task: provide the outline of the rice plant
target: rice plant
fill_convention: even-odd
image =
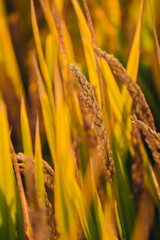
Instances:
[[[15,239],[42,240],[54,239],[69,240],[110,240],[115,239],[137,240],[160,239],[160,113],[159,109],[160,97],[160,63],[159,30],[160,24],[158,0],[135,0],[129,1],[111,0],[54,0],[6,1],[0,0],[0,7],[0,239],[5,240]]]

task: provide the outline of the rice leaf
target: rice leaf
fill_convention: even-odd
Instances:
[[[53,37],[51,33],[49,33],[46,38],[45,45],[45,58],[48,70],[49,75],[52,83],[53,83],[53,64],[54,50],[53,41]]]
[[[116,171],[114,189],[115,193],[115,197],[117,204],[118,212],[121,225],[122,229],[123,235],[126,239],[130,239],[132,235],[133,231],[134,224],[136,215],[136,212],[135,205],[133,197],[129,184],[128,178],[125,171],[124,167],[122,164],[123,161],[122,160],[118,154],[114,146],[113,147],[113,152],[115,161]]]
[[[74,180],[73,184],[74,192],[74,202],[78,213],[83,230],[85,235],[88,240],[96,239],[98,240],[99,238],[99,236],[97,234],[97,230],[94,223],[91,215],[87,208],[86,209],[85,200],[83,194],[76,182]]]
[[[81,191],[77,183],[74,180],[73,185],[74,190],[75,194],[74,197],[74,202],[78,212],[81,223],[84,233],[87,238],[87,239],[91,239],[91,232],[90,234],[87,222],[87,217],[85,208],[83,200],[83,196]]]
[[[64,0],[55,0],[56,5],[59,13],[60,15],[61,16],[63,12],[64,2]]]
[[[149,0],[149,6],[151,15],[153,28],[154,36],[155,43],[156,49],[157,58],[159,67],[159,71],[160,69],[160,48],[157,34],[154,22],[152,10],[151,3],[151,1]]]
[[[43,11],[44,13],[45,18],[51,33],[52,33],[54,40],[55,38],[56,46],[58,46],[58,36],[54,20],[53,16],[49,2],[50,1],[47,1],[39,0]]]
[[[115,114],[117,119],[120,121],[121,117],[122,114],[120,114],[122,110],[122,102],[116,100],[121,98],[121,94],[117,84],[111,71],[106,62],[102,60],[100,63],[101,67],[101,71],[104,75],[104,79],[106,80],[107,84],[109,97],[112,108]],[[90,15],[86,0],[83,0],[87,18],[88,26],[90,31],[92,42],[93,47],[96,47],[97,45],[95,36],[93,26]],[[103,86],[102,80],[99,71],[99,66],[97,56],[95,52],[95,57],[97,68],[97,69],[99,80],[101,91],[101,98],[103,95],[103,91],[105,90],[102,90]]]
[[[73,5],[78,19],[79,29],[81,34],[81,38],[83,43],[84,51],[87,65],[90,82],[92,85],[96,87],[96,89],[98,100],[99,105],[101,106],[101,95],[99,81],[96,64],[94,53],[94,49],[93,49],[91,36],[85,19],[78,2],[77,0],[72,0]]]
[[[9,143],[9,130],[7,116],[6,107],[2,99],[0,99],[0,150],[1,148],[0,155],[0,239],[5,239],[9,240],[14,239],[12,240],[17,239],[17,230],[16,228],[18,223],[17,222],[17,213],[18,209],[17,200],[19,196],[18,195],[18,191],[16,191],[16,185],[15,178],[12,166]],[[21,230],[21,234],[22,235],[24,240],[24,229]],[[21,215],[19,220],[23,221],[23,219],[22,215]]]
[[[21,99],[21,125],[22,141],[23,145],[24,153],[32,158],[33,158],[33,150],[31,136],[29,124],[26,110],[23,96]]]
[[[58,80],[56,83],[57,87],[56,90],[58,94],[56,96],[56,116],[55,114],[56,123],[55,127],[56,133],[56,147],[57,167],[57,171],[55,171],[55,193],[56,219],[58,230],[62,238],[67,239],[76,239],[76,229],[75,224],[76,226],[74,206],[72,202],[73,194],[73,190],[72,183],[74,179],[75,173],[75,166],[73,158],[71,154],[70,141],[70,129],[69,116],[67,106],[63,99],[63,93],[61,84]]]
[[[61,21],[62,27],[62,31],[64,42],[65,47],[66,51],[67,59],[68,59],[68,63],[69,65],[75,61],[74,51],[73,49],[71,36],[70,36],[66,25],[64,21]]]
[[[32,61],[33,64],[36,72],[37,81],[38,85],[38,89],[39,93],[43,116],[45,129],[50,150],[54,166],[56,167],[56,163],[55,144],[55,128],[54,130],[55,124],[55,118],[54,120],[55,114],[55,107],[53,106],[52,110],[51,107],[48,96],[45,90],[41,76],[38,66],[37,62],[36,61],[35,56],[33,56]]]
[[[126,70],[129,76],[135,81],[137,80],[137,76],[139,64],[140,52],[140,46],[141,32],[142,18],[143,10],[144,0],[141,0],[140,10],[139,17],[137,23],[136,31],[134,36],[134,40],[133,41],[132,46],[129,57],[127,65],[127,69]],[[123,86],[122,91],[123,101],[127,110],[128,113],[130,113],[132,104],[132,101],[130,96],[125,86]]]
[[[130,53],[127,65],[127,69],[126,70],[129,76],[136,82],[137,78],[138,70],[139,66],[140,50],[141,31],[142,20],[143,10],[144,0],[141,0],[140,11],[135,34]],[[131,126],[130,115],[127,115],[131,112],[132,104],[132,100],[130,95],[125,85],[123,85],[122,90],[122,107],[124,107],[125,112],[128,117],[127,118],[126,126],[125,131],[127,135],[131,130]],[[122,134],[121,127],[119,128],[118,126],[118,130],[116,135],[118,140],[122,138]],[[122,146],[123,145],[123,141],[121,141]],[[125,146],[122,147],[125,148]]]
[[[104,215],[100,201],[100,200],[97,193],[96,193],[94,201],[95,210],[96,214],[97,222],[99,222],[99,227],[101,232],[102,238],[103,240],[107,239],[118,240],[118,238],[116,237],[111,229],[111,228],[107,223],[107,228],[106,225],[106,220],[104,216]]]
[[[108,89],[108,93],[111,106],[111,108],[117,120],[117,121],[121,122],[122,120],[122,119],[123,101],[120,90],[114,77],[114,76],[111,71],[107,63],[102,59],[101,58],[100,65],[101,71],[103,75]],[[121,99],[121,101],[118,101],[118,99]]]
[[[129,76],[135,81],[137,80],[137,76],[139,64],[140,52],[140,48],[141,32],[142,18],[143,10],[144,0],[141,0],[140,11],[138,20],[136,30],[129,57],[126,70]],[[116,125],[115,135],[117,139],[118,142],[120,138],[121,140],[122,138],[122,132],[126,134],[128,137],[129,140],[130,138],[130,136],[128,135],[131,130],[131,126],[130,115],[128,115],[131,111],[132,104],[132,100],[130,95],[125,85],[123,85],[122,90],[122,108],[124,108],[124,113],[128,116],[125,129],[123,129],[123,132],[120,124]],[[126,148],[126,144],[124,144],[124,141],[121,141],[121,148]]]
[[[4,3],[3,1],[0,1],[0,48],[2,52],[2,59],[4,62],[6,69],[6,70],[8,77],[10,77],[13,83],[14,89],[14,90],[19,98],[20,98],[21,94],[22,84],[22,82],[18,66],[12,43],[11,38],[9,31],[9,29],[6,18],[5,14],[6,14]]]
[[[149,166],[153,181],[153,183],[154,183],[157,194],[157,195],[160,201],[160,187],[155,174],[153,169],[151,165],[149,164],[148,163]]]
[[[74,192],[74,202],[77,209],[78,213],[81,223],[83,230],[85,235],[88,240],[97,239],[104,239],[102,240],[109,239],[117,239],[107,225],[107,228],[105,222],[103,213],[101,207],[100,202],[98,198],[98,196],[96,193],[93,208],[93,215],[91,215],[91,210],[90,208],[90,212],[85,203],[84,195],[82,191],[80,189],[76,182],[73,182]],[[99,227],[99,234],[97,231]]]
[[[54,103],[54,99],[53,94],[51,80],[48,71],[46,63],[43,52],[41,44],[40,36],[37,23],[35,11],[33,0],[31,0],[31,14],[32,26],[34,37],[35,42],[38,55],[40,65],[43,77],[45,82],[46,88],[49,98],[51,106],[51,109],[53,109]]]
[[[137,218],[135,224],[134,231],[132,239],[133,240],[139,239],[144,240],[148,240],[150,237],[150,232],[152,228],[154,219],[154,211],[155,213],[154,203],[151,197],[147,191],[146,190],[143,194],[138,207],[138,211]]]
[[[103,37],[98,35],[102,33],[103,33],[107,36],[108,40],[111,39],[111,40],[109,43],[111,47],[111,48],[115,50],[116,46],[114,45],[118,44],[118,28],[115,28],[111,22],[111,21],[109,18],[111,17],[106,14],[106,9],[108,10],[108,7],[109,6],[103,7],[99,6],[101,5],[95,4],[94,11],[94,15],[96,22],[99,22],[101,26],[100,28],[96,30],[96,36],[98,41],[96,42],[101,42],[99,43],[103,44],[103,39],[104,35],[103,36]],[[120,17],[121,19],[121,12],[119,15],[117,11],[117,14],[115,18],[115,13],[113,10],[114,18],[114,22],[117,17],[116,25],[118,22],[119,27],[121,26],[121,22]],[[111,1],[108,1],[106,2],[103,3],[107,5]],[[103,29],[104,33],[101,31],[102,27]],[[114,2],[113,5],[115,2],[114,0]]]
[[[36,129],[35,146],[35,161],[34,165],[35,177],[37,187],[40,197],[41,200],[44,206],[45,206],[45,193],[44,180],[43,167],[42,160],[41,145],[39,129],[39,120],[37,115]]]

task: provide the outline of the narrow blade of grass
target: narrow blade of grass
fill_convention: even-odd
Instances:
[[[52,12],[50,6],[49,1],[47,1],[39,0],[43,11],[44,13],[45,18],[51,33],[52,33],[56,43],[56,46],[58,46],[58,35],[56,29],[55,23],[54,21]]]
[[[64,40],[65,50],[66,48],[66,53],[69,65],[75,61],[74,51],[73,49],[71,36],[70,36],[66,25],[65,22],[62,21],[61,24],[62,22],[62,32]]]
[[[16,206],[17,202],[17,198],[18,191],[16,191],[16,185],[15,178],[12,166],[9,143],[9,130],[7,117],[6,108],[4,103],[1,98],[0,101],[0,150],[1,148],[0,155],[0,239],[5,239],[9,240],[14,239],[12,240],[17,239],[17,231],[16,227],[18,206]],[[21,214],[21,220],[23,223],[23,218]],[[22,234],[23,236],[24,229],[22,229]]]
[[[122,229],[123,235],[126,239],[130,239],[132,235],[133,231],[134,224],[136,215],[136,211],[134,202],[133,195],[130,188],[128,179],[125,171],[122,164],[122,159],[120,159],[120,157],[117,153],[114,146],[113,147],[113,152],[115,161],[116,171],[114,188],[115,190],[115,196],[117,203],[118,212],[121,225]]]
[[[4,3],[2,0],[0,3],[0,48],[2,51],[2,58],[5,64],[6,68],[7,74],[11,79],[13,83],[14,87],[14,89],[18,97],[20,98],[21,94],[22,82],[18,66],[12,43],[11,38],[9,31],[9,26],[8,28],[7,22],[5,16],[5,8]]]
[[[114,114],[115,115],[117,120],[120,122],[122,121],[122,114],[123,106],[123,102],[120,90],[112,73],[107,63],[102,59],[101,58],[100,65],[101,71],[103,75],[106,82],[106,84],[108,89],[108,93],[110,101],[111,107],[112,105],[111,109],[113,110]],[[121,101],[118,100],[121,99]]]
[[[48,70],[49,75],[52,83],[53,83],[53,60],[54,54],[53,37],[51,33],[49,33],[46,38],[45,45],[45,58]]]
[[[150,14],[151,12],[152,23],[153,27],[154,37],[156,49],[157,58],[159,67],[159,71],[160,69],[160,48],[157,34],[154,22],[152,10],[151,3],[151,1],[149,0]]]
[[[96,79],[94,80],[95,75],[94,72],[91,80],[90,80],[92,85],[96,86],[100,86],[101,84],[101,95],[103,95],[102,84],[102,80],[100,76],[99,70],[98,61],[94,56],[94,50],[92,53],[92,47],[94,48],[96,45],[96,41],[92,24],[89,12],[86,1],[84,1],[84,4],[86,12],[88,22],[89,30],[88,30],[87,26],[85,26],[86,24],[84,17],[78,5],[75,8],[78,18],[79,22],[80,22],[79,27],[81,32],[82,42],[84,37],[86,42],[84,45],[84,48],[87,53],[85,54],[89,53],[90,58],[92,54],[92,65],[95,61],[96,65],[97,66],[90,66],[92,69],[95,68],[96,74],[100,80],[100,85],[98,79],[96,84]],[[121,113],[122,107],[122,102],[116,100],[121,98],[121,94],[117,84],[113,75],[111,71],[106,62],[102,60],[100,63],[101,71],[104,75],[105,79],[106,80],[109,94],[110,101],[113,108],[114,113],[115,113],[118,120],[120,120],[121,116],[120,111]],[[76,6],[76,1],[72,1],[75,2],[73,6]],[[89,37],[88,32],[89,31],[91,36],[90,35]],[[91,38],[91,40],[90,41],[90,36]]]
[[[29,124],[26,110],[24,100],[22,96],[21,103],[21,126],[22,140],[24,153],[29,156],[33,158],[33,150],[31,136]]]
[[[59,14],[62,15],[63,11],[64,4],[64,0],[55,0],[55,4],[56,3]]]
[[[127,72],[131,78],[135,81],[137,80],[137,76],[139,64],[140,52],[140,46],[141,32],[142,18],[143,12],[143,8],[144,0],[141,0],[140,11],[139,18],[137,24],[136,31],[134,36],[134,40],[133,41],[132,46],[129,57],[127,65]],[[123,101],[126,107],[127,111],[127,113],[130,113],[132,104],[132,101],[130,96],[125,86],[123,86],[122,91]]]
[[[43,76],[45,83],[49,98],[50,102],[52,108],[50,109],[53,109],[54,103],[54,99],[53,94],[51,80],[48,71],[46,62],[44,56],[41,44],[40,36],[37,23],[35,11],[33,0],[31,0],[31,17],[33,32],[34,37],[37,51],[40,65]]]
[[[57,225],[61,235],[62,239],[76,239],[76,235],[77,233],[75,215],[74,206],[72,201],[73,195],[73,190],[72,183],[75,177],[75,166],[73,158],[71,154],[70,137],[70,129],[69,114],[67,106],[63,99],[63,93],[61,84],[58,80],[56,84],[56,89],[58,93],[56,96],[56,117],[55,115],[56,123],[56,146],[57,166],[57,170],[55,173],[55,190],[56,200],[55,204],[56,208],[56,219]]]
[[[157,194],[157,195],[160,201],[160,187],[157,180],[156,176],[152,167],[149,163],[148,163],[150,171],[152,176],[153,182],[154,183]]]
[[[43,167],[42,160],[41,145],[39,129],[39,120],[37,115],[36,131],[35,144],[35,164],[34,162],[35,177],[36,183],[40,198],[44,206],[45,206],[45,191],[44,180]]]
[[[96,64],[93,47],[92,44],[91,36],[85,19],[78,2],[77,0],[72,0],[73,5],[78,19],[79,29],[81,34],[81,38],[83,43],[85,56],[88,70],[89,77],[91,84],[95,86],[96,88],[96,89],[98,100],[99,105],[101,106],[101,95],[99,82],[97,70]]]
[[[107,239],[114,240],[118,240],[118,239],[114,234],[111,229],[109,225],[108,224],[106,228],[106,222],[102,208],[100,201],[100,200],[97,193],[96,193],[94,201],[95,209],[96,214],[97,222],[99,222],[99,227],[101,232],[102,238],[103,240]]]
[[[51,110],[51,106],[49,102],[49,99],[45,90],[41,76],[38,66],[38,65],[36,61],[35,56],[33,56],[32,61],[33,64],[35,69],[37,78],[38,88],[40,99],[42,110],[42,111],[44,122],[45,129],[50,150],[54,166],[56,167],[56,162],[55,145],[55,122],[54,117],[55,119],[55,105]]]
[[[148,240],[150,237],[150,232],[152,228],[154,219],[155,209],[154,203],[151,197],[147,191],[145,191],[142,196],[141,200],[139,204],[137,218],[135,224],[134,232],[133,235],[132,240],[136,240],[139,239],[144,240]]]

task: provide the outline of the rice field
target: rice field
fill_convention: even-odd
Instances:
[[[160,7],[159,0],[52,0],[32,0],[28,1],[12,0],[0,0],[0,239],[5,240],[133,240],[160,240],[160,234],[160,83],[160,49],[159,45],[160,33]]]

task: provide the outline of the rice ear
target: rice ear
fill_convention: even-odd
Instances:
[[[148,146],[152,152],[152,155],[155,161],[155,162],[160,163],[160,133],[157,133],[157,132],[153,130],[143,122],[137,119],[136,115],[132,115],[132,122],[135,123],[142,132],[145,137],[145,140]]]
[[[102,159],[106,174],[106,178],[109,183],[112,183],[112,179],[114,174],[115,174],[115,169],[113,155],[112,151],[110,146],[109,139],[105,125],[105,121],[101,115],[101,111],[98,105],[97,99],[93,88],[87,81],[85,77],[81,73],[74,63],[73,65],[72,63],[70,70],[71,69],[73,74],[78,81],[79,83],[81,99],[84,105],[89,113],[92,123],[92,127],[95,131],[97,136],[97,139],[98,143],[97,148],[100,158]],[[108,160],[105,159],[108,154]]]
[[[105,59],[106,62],[108,63],[112,70],[115,75],[118,76],[119,80],[123,82],[126,86],[130,94],[135,105],[135,110],[140,119],[145,121],[146,124],[150,126],[153,130],[157,130],[156,129],[153,116],[140,87],[139,87],[137,83],[135,83],[132,79],[127,73],[125,69],[119,61],[114,56],[107,53],[106,52],[96,48],[96,52],[99,57]]]

